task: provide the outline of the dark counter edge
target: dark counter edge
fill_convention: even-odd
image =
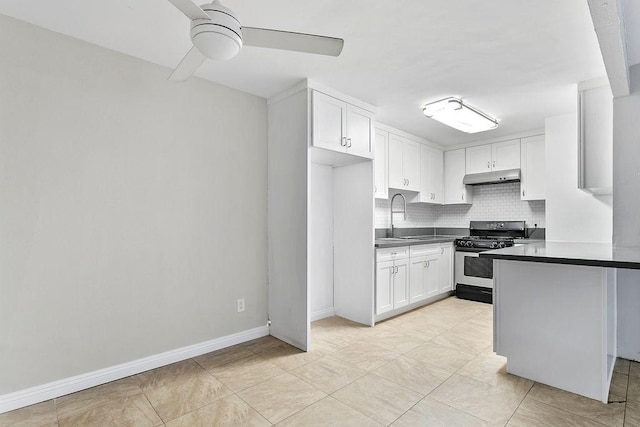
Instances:
[[[555,264],[574,265],[613,268],[640,269],[640,263],[628,261],[597,260],[589,259],[568,258],[552,257],[538,257],[519,255],[507,255],[491,253],[480,253],[478,257],[511,261],[520,261]]]
[[[422,245],[439,243],[454,242],[459,236],[436,236],[429,239],[407,239],[400,242],[394,242],[390,243],[382,242],[374,244],[374,248],[378,249],[407,246]]]

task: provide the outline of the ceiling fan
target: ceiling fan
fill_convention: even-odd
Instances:
[[[294,51],[333,56],[340,56],[344,43],[343,39],[317,35],[276,30],[241,26],[233,11],[223,6],[219,0],[215,0],[211,3],[199,6],[189,0],[168,0],[191,20],[191,39],[194,45],[170,76],[169,81],[183,81],[190,77],[202,64],[207,58],[217,60],[227,60],[237,55],[243,45]]]

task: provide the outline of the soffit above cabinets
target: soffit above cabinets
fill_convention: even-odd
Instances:
[[[345,40],[343,53],[337,58],[245,46],[237,57],[225,62],[208,61],[197,71],[196,76],[263,97],[270,97],[306,78],[310,78],[378,107],[377,120],[442,145],[455,145],[477,140],[516,134],[544,127],[544,118],[575,111],[575,83],[606,75],[586,0],[506,0],[487,2],[472,0],[442,0],[391,2],[379,0],[328,0],[309,2],[294,0],[272,0],[265,2],[246,0],[224,0],[224,5],[234,10],[241,20],[254,26],[335,36]],[[189,20],[167,0],[113,0],[106,2],[67,0],[5,0],[0,3],[0,13],[55,31],[167,67],[167,77],[191,46]],[[420,106],[447,96],[457,96],[500,120],[499,129],[469,136],[424,117]],[[20,43],[18,37],[10,43]]]

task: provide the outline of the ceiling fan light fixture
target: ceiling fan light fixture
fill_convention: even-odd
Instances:
[[[235,34],[231,35],[223,32],[213,31],[202,31],[192,36],[192,41],[195,47],[205,56],[210,59],[217,60],[225,60],[233,58],[239,53],[242,46],[242,39]]]
[[[461,99],[453,97],[449,97],[423,106],[423,112],[426,116],[453,128],[468,133],[475,133],[494,129],[498,127],[498,121],[490,116],[471,106],[464,104]]]

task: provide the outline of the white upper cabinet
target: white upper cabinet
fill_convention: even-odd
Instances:
[[[469,174],[487,172],[491,172],[492,151],[491,144],[483,145],[466,148],[466,173]]]
[[[389,155],[388,162],[389,184],[390,188],[419,191],[420,185],[420,144],[397,135],[389,133]]]
[[[521,200],[544,200],[546,197],[546,178],[545,155],[545,140],[544,135],[522,138],[521,143]]]
[[[520,139],[471,147],[466,149],[466,173],[470,174],[486,172],[507,170],[520,168]]]
[[[312,91],[312,146],[369,158],[373,157],[374,118],[373,113],[317,91]]]
[[[492,150],[492,171],[499,171],[520,168],[520,141],[518,138],[517,140],[507,141],[491,144]]]
[[[420,188],[419,201],[427,203],[442,204],[444,199],[443,194],[443,153],[438,149],[421,144],[420,151]]]
[[[388,199],[388,189],[389,185],[388,180],[388,147],[389,133],[378,128],[375,133],[375,157],[374,161],[375,181],[375,186],[374,190],[375,194],[375,198]]]
[[[444,152],[444,204],[471,204],[473,200],[472,186],[463,185],[463,180],[465,173],[465,148],[454,150]]]
[[[578,85],[579,148],[578,159],[578,187],[593,194],[613,194],[613,174],[612,170],[613,146],[613,98],[611,90],[606,79],[595,79]]]

